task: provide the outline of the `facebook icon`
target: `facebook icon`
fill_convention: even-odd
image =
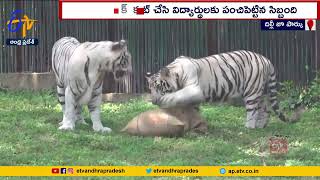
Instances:
[[[60,173],[62,174],[66,174],[66,168],[61,168]]]

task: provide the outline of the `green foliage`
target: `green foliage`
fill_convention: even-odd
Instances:
[[[291,81],[287,81],[282,83],[282,87],[279,93],[283,100],[282,101],[282,105],[285,107],[294,108],[296,105],[301,104],[308,107],[320,107],[320,74],[312,81],[311,81],[310,85],[306,87],[301,87],[295,86],[293,82]]]
[[[285,81],[281,83],[281,87],[279,91],[280,100],[281,107],[285,108],[286,109],[293,109],[295,105],[301,102],[300,93],[301,95],[302,89],[294,84],[293,81]]]
[[[313,80],[308,88],[304,89],[300,95],[303,103],[308,106],[315,106],[320,107],[320,72],[319,75]]]

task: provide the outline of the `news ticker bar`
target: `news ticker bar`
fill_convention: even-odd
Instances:
[[[59,6],[59,13],[60,19],[317,19],[317,2],[196,2],[134,2],[68,2],[60,1]]]
[[[0,176],[320,176],[320,166],[0,166]]]

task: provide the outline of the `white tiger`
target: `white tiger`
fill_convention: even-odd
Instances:
[[[277,86],[276,73],[274,67],[268,58],[254,52],[243,50],[238,51],[227,52],[197,59],[183,56],[177,58],[171,63],[162,69],[157,73],[147,78],[152,97],[153,103],[164,107],[169,107],[199,104],[202,102],[209,102],[224,101],[230,98],[242,96],[246,107],[247,113],[247,117],[246,128],[262,128],[266,126],[269,120],[266,105],[263,99],[267,89],[272,108],[281,121],[288,122],[296,122],[303,109],[296,111],[291,118],[288,118],[280,111],[277,96]]]
[[[100,107],[102,100],[102,85],[105,72],[112,72],[116,80],[118,80],[126,75],[127,73],[132,71],[131,56],[127,48],[127,43],[124,39],[118,42],[107,41],[93,42],[87,42],[81,43],[76,39],[72,37],[63,37],[55,43],[52,49],[52,68],[56,78],[58,98],[59,102],[62,106],[63,112],[63,119],[60,123],[59,129],[66,130],[74,130],[76,121],[86,124],[81,114],[82,109],[82,105],[87,105],[90,113],[94,131],[105,132],[111,132],[111,129],[102,125],[100,118]]]

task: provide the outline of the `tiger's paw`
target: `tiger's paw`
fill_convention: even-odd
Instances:
[[[108,133],[112,132],[112,129],[111,128],[100,126],[102,127],[93,127],[94,131],[97,132]]]
[[[261,123],[263,122],[257,122],[253,123],[246,123],[245,127],[246,125],[246,128],[250,129],[254,129],[265,128],[267,124],[266,122]]]
[[[74,125],[70,124],[63,124],[57,129],[62,130],[74,130]]]
[[[249,129],[255,129],[256,128],[255,121],[248,121],[247,123],[246,121],[245,127]]]
[[[63,125],[63,121],[61,121],[60,123],[59,121],[59,126],[62,126]]]
[[[87,121],[86,123],[84,119],[85,118],[81,118],[77,120],[76,123],[86,125],[88,125]]]

